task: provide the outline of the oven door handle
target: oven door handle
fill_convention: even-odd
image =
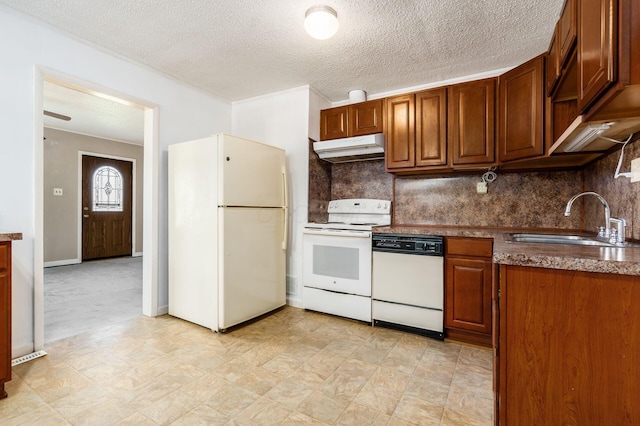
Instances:
[[[308,235],[327,236],[350,237],[369,238],[371,237],[371,233],[367,231],[359,231],[361,232],[355,231],[317,231],[305,229],[302,234]]]

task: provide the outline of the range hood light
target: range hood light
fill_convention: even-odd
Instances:
[[[573,138],[571,142],[564,147],[564,152],[576,152],[580,151],[589,144],[596,139],[603,133],[610,128],[613,123],[604,123],[597,125],[589,125]]]

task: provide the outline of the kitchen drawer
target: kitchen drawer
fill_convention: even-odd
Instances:
[[[446,255],[474,256],[472,257],[492,257],[492,249],[493,239],[476,238],[469,238],[447,237],[445,244]]]
[[[11,243],[6,243],[2,242],[4,243],[0,243],[0,270],[6,269],[9,267],[10,261],[10,252],[9,245],[7,245]]]

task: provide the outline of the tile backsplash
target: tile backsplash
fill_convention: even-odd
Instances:
[[[628,222],[627,238],[640,239],[640,220],[634,220],[640,209],[640,183],[631,184],[627,178],[612,179],[619,156],[619,150],[582,170],[510,173],[497,172],[497,179],[488,185],[488,194],[476,194],[476,183],[481,180],[482,170],[476,174],[449,176],[396,177],[385,172],[383,160],[327,165],[311,165],[317,158],[311,150],[310,155],[310,220],[312,207],[328,202],[326,186],[329,178],[330,199],[355,198],[374,198],[389,199],[393,201],[393,225],[441,225],[491,227],[524,227],[558,229],[578,229],[593,230],[603,222],[604,215],[601,204],[593,197],[584,197],[574,204],[571,216],[567,218],[563,214],[567,201],[574,195],[584,191],[594,191],[600,193],[609,202],[613,216],[625,218]],[[627,146],[622,171],[629,171],[631,159],[640,157],[640,143],[634,142]]]
[[[626,238],[640,239],[640,182],[631,183],[629,179],[624,177],[614,178],[614,174],[620,157],[620,151],[617,151],[587,167],[584,171],[584,176],[585,191],[593,191],[598,193],[606,199],[610,207],[612,217],[622,218],[627,221]],[[585,217],[585,229],[592,230],[604,225],[604,209],[601,203],[594,197],[587,197],[591,199],[584,199]],[[631,159],[640,158],[640,134],[634,141],[625,147],[623,160],[620,171],[627,172],[631,170]]]
[[[583,187],[579,172],[544,172],[542,173],[512,173],[498,174],[496,180],[488,185],[488,194],[480,194],[476,193],[476,183],[481,181],[482,174],[452,177],[432,178],[395,178],[394,223],[398,225],[444,225],[498,227],[523,227],[580,229],[580,214],[566,218],[563,214],[566,201]]]

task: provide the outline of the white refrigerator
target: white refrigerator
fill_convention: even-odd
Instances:
[[[288,231],[287,221],[288,211],[287,179],[284,150],[265,144],[225,134],[217,134],[210,137],[168,146],[168,174],[169,314],[217,331],[221,331],[283,306],[286,302],[286,287],[285,278]]]

